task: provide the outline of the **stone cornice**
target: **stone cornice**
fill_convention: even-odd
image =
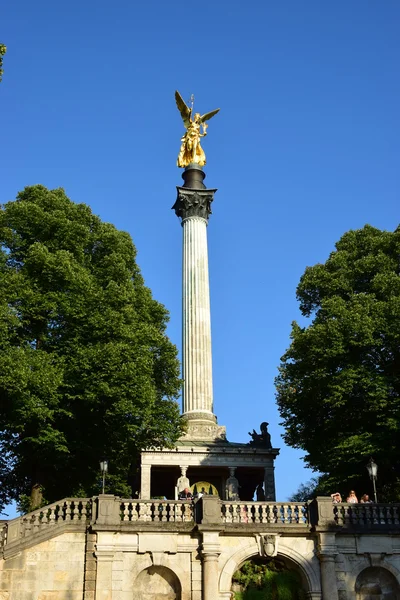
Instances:
[[[176,215],[182,219],[182,223],[186,219],[192,217],[199,217],[207,221],[211,212],[211,203],[213,202],[214,194],[217,190],[215,189],[193,189],[177,186],[177,198],[175,203],[172,208],[175,210]]]
[[[271,453],[246,453],[240,454],[233,452],[229,452],[215,451],[205,452],[204,448],[201,449],[195,448],[185,448],[185,451],[166,452],[142,452],[142,465],[154,465],[169,466],[183,463],[188,466],[217,466],[226,467],[233,466],[237,467],[242,466],[255,466],[260,467],[273,466],[273,460],[277,454]]]
[[[280,450],[276,448],[268,449],[250,447],[245,445],[240,448],[221,445],[221,446],[208,445],[206,440],[201,446],[195,441],[192,447],[189,443],[187,445],[177,446],[172,449],[170,448],[164,448],[148,450],[143,450],[140,454],[150,456],[155,456],[162,453],[164,456],[163,461],[166,457],[165,455],[175,456],[178,454],[182,455],[187,454],[191,455],[198,454],[205,456],[221,455],[222,456],[239,458],[250,457],[275,458],[280,452]]]

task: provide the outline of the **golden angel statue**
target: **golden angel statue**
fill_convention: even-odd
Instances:
[[[181,146],[177,161],[177,167],[186,167],[191,163],[195,163],[201,166],[206,165],[206,156],[201,146],[200,139],[206,136],[208,126],[205,122],[219,112],[219,108],[202,115],[195,113],[192,120],[193,100],[191,109],[187,106],[177,90],[175,96],[176,103],[182,117],[186,129],[185,133],[181,139]],[[201,134],[201,127],[204,129]]]

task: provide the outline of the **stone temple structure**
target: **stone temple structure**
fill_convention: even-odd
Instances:
[[[211,340],[206,229],[215,190],[205,188],[203,170],[190,164],[183,173],[184,185],[179,187],[174,209],[183,224],[183,412],[188,421],[188,431],[173,450],[144,451],[141,460],[141,480],[138,498],[123,498],[107,495],[85,498],[66,498],[16,519],[0,522],[0,600],[232,600],[232,577],[246,560],[257,558],[267,562],[274,559],[297,572],[305,598],[315,600],[400,600],[400,504],[332,504],[331,498],[318,497],[311,502],[277,502],[275,498],[274,460],[279,450],[272,448],[266,422],[247,445],[227,442],[224,428],[218,425],[214,413],[212,391]],[[179,491],[187,486],[204,494],[195,501],[177,499]]]

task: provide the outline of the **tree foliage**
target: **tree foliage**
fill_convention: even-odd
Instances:
[[[304,600],[306,596],[304,591],[299,573],[295,570],[291,569],[282,561],[278,559],[266,559],[254,556],[251,560],[247,560],[234,574],[232,580],[234,588],[238,588],[241,590],[235,592],[235,600]]]
[[[316,497],[319,493],[320,478],[314,476],[312,479],[305,483],[300,484],[297,490],[290,496],[289,501],[292,502],[305,502],[311,500]]]
[[[145,286],[135,259],[136,251],[129,235],[102,221],[85,204],[76,204],[69,200],[62,189],[50,190],[38,185],[22,190],[15,201],[7,203],[0,212],[0,467],[2,503],[29,495],[33,486],[43,487],[46,501],[53,501],[69,495],[89,496],[99,491],[99,459],[106,456],[110,462],[108,489],[116,494],[130,495],[129,480],[139,449],[172,444],[180,434],[182,426],[176,401],[180,387],[177,351],[165,334],[168,315],[166,309],[152,298],[150,290]]]
[[[378,486],[382,500],[399,498],[400,464],[400,246],[400,227],[393,232],[382,231],[366,225],[363,229],[346,233],[339,241],[326,263],[307,268],[296,291],[302,314],[313,321],[305,328],[294,322],[292,326],[291,345],[281,360],[280,371],[276,381],[278,404],[286,432],[283,439],[291,446],[305,450],[306,464],[323,475],[317,485],[320,491],[340,491],[345,497],[351,486],[361,493],[373,494],[365,466],[369,457],[373,456],[379,467]]]
[[[3,67],[2,69],[3,63],[3,57],[5,54],[7,49],[5,45],[1,43],[0,44],[0,82],[2,81],[3,71]]]

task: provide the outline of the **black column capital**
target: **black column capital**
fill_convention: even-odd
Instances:
[[[175,210],[176,215],[182,219],[182,221],[190,217],[196,216],[208,220],[211,213],[211,204],[214,198],[214,193],[218,190],[214,189],[193,189],[185,187],[181,187],[177,186],[177,198],[175,203],[172,208]]]

